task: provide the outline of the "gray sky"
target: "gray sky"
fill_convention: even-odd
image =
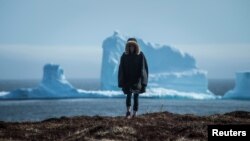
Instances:
[[[113,30],[118,30],[124,34],[139,37],[151,42],[170,45],[187,52],[193,55],[196,59],[199,67],[208,71],[208,78],[233,78],[235,71],[250,70],[250,0],[153,0],[122,1],[120,0],[19,0],[0,0],[0,79],[22,79],[41,78],[42,74],[42,68],[45,63],[52,62],[62,65],[68,78],[99,78],[100,74],[101,58],[101,49],[102,41],[107,37],[113,34]]]

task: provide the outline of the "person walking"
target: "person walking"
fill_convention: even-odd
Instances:
[[[131,109],[130,111],[131,103],[131,99],[132,93],[134,99],[133,112],[132,117],[135,117],[137,113],[139,104],[139,94],[145,93],[148,81],[148,66],[146,58],[141,50],[137,42],[136,38],[129,38],[125,46],[125,51],[122,55],[120,59],[120,61],[118,73],[118,87],[122,88],[123,93],[126,95],[126,108],[127,106],[126,118],[131,118]]]

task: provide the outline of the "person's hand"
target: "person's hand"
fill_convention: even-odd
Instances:
[[[142,93],[146,92],[146,86],[142,85],[141,91]]]

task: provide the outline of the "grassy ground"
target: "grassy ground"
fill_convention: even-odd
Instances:
[[[207,125],[212,124],[250,124],[250,113],[237,111],[237,112],[228,113],[223,115],[200,116],[190,115],[182,115],[166,112],[145,114],[131,119],[127,119],[123,117],[105,117],[95,116],[91,117],[87,116],[71,117],[63,117],[59,119],[50,119],[39,122],[26,122],[20,123],[0,122],[0,140],[69,140],[67,141],[76,140],[131,140],[150,140],[148,141],[157,140],[207,140]]]

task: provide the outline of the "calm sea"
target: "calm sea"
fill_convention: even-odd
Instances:
[[[8,100],[0,101],[0,121],[39,121],[44,120],[50,118],[56,118],[64,116],[69,116],[87,115],[91,116],[95,115],[106,116],[123,116],[125,113],[125,95],[124,98],[95,98],[73,99],[64,99],[42,100]],[[139,113],[140,114],[152,112],[167,111],[175,113],[184,114],[208,115],[229,112],[233,111],[238,110],[250,111],[250,101],[236,100],[188,100],[158,99],[140,98]],[[37,80],[2,80],[0,83],[0,91],[9,91],[13,90],[17,88],[22,88],[35,87],[40,82]],[[214,94],[219,95],[223,95],[225,92],[234,87],[234,80],[218,80],[214,79],[209,81],[209,88]],[[69,80],[75,87],[88,90],[99,90],[99,81],[96,79],[78,80]]]

